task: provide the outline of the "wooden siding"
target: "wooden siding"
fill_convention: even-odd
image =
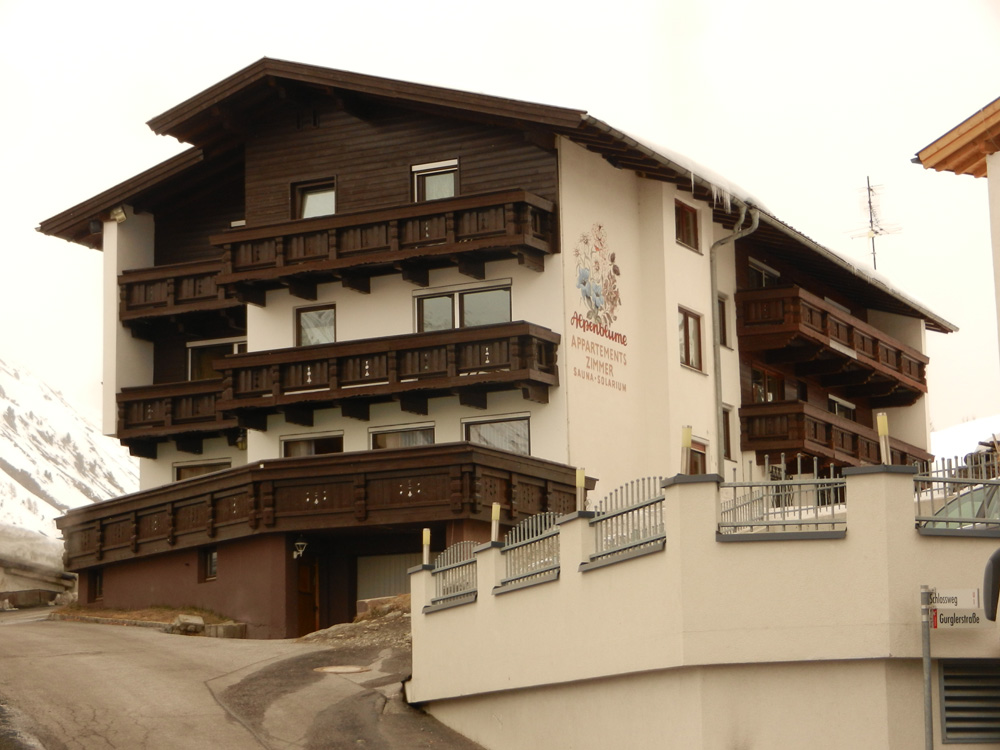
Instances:
[[[557,177],[555,152],[529,142],[521,131],[397,110],[370,110],[363,118],[323,102],[314,109],[282,110],[258,124],[246,145],[246,210],[248,227],[287,221],[292,218],[292,189],[295,184],[306,181],[337,178],[337,213],[412,203],[411,165],[459,158],[459,194],[467,194],[520,187],[550,200],[556,199]]]
[[[221,250],[210,243],[209,236],[230,228],[231,222],[244,219],[244,189],[242,171],[233,171],[217,179],[203,184],[184,194],[183,200],[175,198],[155,211],[155,235],[154,262],[156,266],[196,261],[218,259],[221,255]]]

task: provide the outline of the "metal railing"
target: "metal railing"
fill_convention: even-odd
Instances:
[[[772,532],[842,531],[846,529],[846,484],[844,479],[832,477],[824,479],[818,476],[818,463],[814,460],[811,478],[802,478],[801,467],[797,478],[788,478],[782,468],[766,466],[764,472],[773,478],[767,480],[723,483],[720,488],[732,489],[732,496],[728,499],[720,492],[718,530],[721,535]]]
[[[663,516],[663,495],[661,489],[663,477],[643,477],[625,484],[608,494],[595,507],[596,516],[590,522],[595,534],[595,552],[591,557],[591,561],[605,559],[656,546],[666,538]]]
[[[436,557],[432,574],[435,585],[435,595],[432,599],[431,604],[438,604],[475,594],[477,590],[477,568],[474,553],[477,542],[467,540],[455,543]]]
[[[506,575],[501,581],[501,586],[509,586],[517,583],[542,581],[557,578],[559,569],[559,529],[555,522],[558,514],[554,512],[544,512],[525,519],[507,533],[502,550],[505,566]]]
[[[981,531],[1000,531],[1000,463],[995,453],[972,453],[961,459],[944,459],[935,464],[921,466],[914,480],[915,496],[916,526],[921,529],[951,532],[960,534]]]

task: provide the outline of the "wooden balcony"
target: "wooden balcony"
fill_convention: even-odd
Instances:
[[[264,430],[268,414],[283,411],[288,421],[311,426],[313,409],[339,406],[345,416],[367,420],[371,403],[397,400],[405,411],[427,415],[429,398],[457,394],[462,404],[485,409],[488,392],[520,389],[526,399],[545,404],[550,387],[558,385],[557,352],[560,336],[548,329],[524,321],[491,325],[233,355],[214,363],[223,376],[223,393],[216,409],[238,415],[242,426]]]
[[[72,510],[56,522],[66,538],[66,565],[72,570],[259,534],[340,529],[381,533],[387,528],[411,528],[416,536],[423,525],[463,519],[490,521],[490,504],[499,502],[504,512],[503,523],[514,523],[519,516],[546,511],[569,513],[576,509],[575,467],[468,443],[454,443],[398,449],[270,460],[199,477]],[[588,478],[587,487],[592,490],[595,481]]]
[[[177,439],[179,448],[199,451],[201,438],[224,434],[233,435],[238,428],[236,419],[224,416],[217,408],[217,402],[222,389],[222,380],[214,379],[138,387],[126,388],[117,395],[118,413],[117,437],[132,449],[135,456],[155,457],[155,443],[165,439]]]
[[[216,282],[247,302],[264,305],[266,290],[286,286],[291,293],[306,299],[316,299],[316,284],[340,280],[346,287],[363,292],[370,291],[370,277],[399,272],[405,280],[427,287],[429,269],[455,265],[462,273],[477,279],[485,278],[485,262],[513,257],[534,270],[543,271],[545,256],[558,251],[554,203],[521,189],[392,207],[385,209],[305,219],[276,225],[234,230],[210,237],[210,241],[223,249],[223,268]]]
[[[736,295],[739,347],[742,352],[760,352],[767,362],[793,366],[798,377],[814,376],[826,388],[835,388],[847,398],[868,398],[873,408],[912,405],[927,389],[925,369],[929,359],[923,354],[802,288],[787,286],[740,291]]]
[[[169,265],[125,271],[119,277],[119,318],[123,324],[131,326],[139,322],[187,313],[203,313],[239,307],[243,304],[216,284],[216,278],[222,267],[222,259],[217,260]]]
[[[742,451],[757,451],[758,463],[763,463],[766,455],[774,465],[780,464],[780,455],[784,452],[787,462],[793,462],[797,454],[819,458],[824,465],[830,464],[856,466],[881,463],[878,433],[873,429],[802,402],[785,401],[746,405],[740,408]],[[896,464],[911,464],[915,461],[931,460],[932,456],[924,450],[890,437],[891,463]]]

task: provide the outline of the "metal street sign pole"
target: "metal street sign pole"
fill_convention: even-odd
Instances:
[[[924,720],[925,750],[933,750],[933,727],[932,704],[931,671],[930,626],[929,616],[930,602],[930,588],[926,585],[921,585],[922,651],[924,703]]]

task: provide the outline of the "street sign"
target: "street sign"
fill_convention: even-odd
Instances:
[[[972,609],[977,610],[982,608],[982,602],[979,589],[948,589],[930,588],[930,606],[940,609]]]
[[[976,609],[954,608],[941,609],[933,608],[931,612],[932,628],[945,630],[956,629],[982,628],[991,625],[986,619],[982,610]]]

